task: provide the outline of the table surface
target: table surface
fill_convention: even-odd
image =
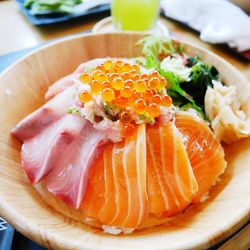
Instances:
[[[12,52],[38,45],[44,42],[65,36],[93,29],[94,24],[104,17],[103,15],[92,17],[87,19],[83,18],[64,23],[40,27],[33,26],[21,12],[18,7],[17,3],[13,0],[0,0],[0,32],[1,36],[0,49],[0,56]],[[162,21],[178,38],[189,41],[202,47],[207,48],[228,61],[237,68],[250,80],[250,62],[245,61],[239,56],[232,52],[225,46],[211,45],[199,40],[198,34],[186,27],[173,21],[162,18]],[[248,225],[219,249],[231,249],[232,244],[242,243],[242,239],[249,239],[250,225]],[[245,242],[244,246],[249,246],[249,241]]]
[[[0,49],[0,55],[11,52],[30,47],[35,46],[43,42],[68,35],[77,33],[89,30],[93,27],[95,23],[103,18],[103,16],[93,17],[87,19],[83,18],[65,23],[41,27],[33,26],[20,11],[17,4],[14,0],[0,0],[0,32],[1,36]],[[199,40],[198,34],[188,28],[173,21],[162,19],[162,20],[173,33],[178,37],[192,42],[208,49],[227,60],[237,68],[250,80],[250,63],[243,60],[224,46],[210,45]]]

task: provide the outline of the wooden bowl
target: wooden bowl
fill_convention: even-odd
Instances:
[[[250,203],[250,139],[245,139],[225,148],[228,167],[220,183],[212,188],[209,200],[204,203],[192,206],[183,213],[177,216],[164,225],[138,231],[131,235],[113,236],[108,235],[99,230],[77,222],[61,215],[47,205],[29,182],[20,163],[20,143],[10,135],[10,131],[21,119],[43,104],[44,100],[43,96],[48,86],[61,77],[73,71],[81,62],[98,57],[130,57],[139,55],[140,49],[134,45],[143,35],[134,33],[113,34],[82,35],[69,38],[56,42],[34,52],[17,62],[0,75],[0,104],[1,108],[0,117],[1,124],[0,133],[0,215],[12,224],[16,229],[29,238],[48,248],[59,249],[91,249],[95,250],[102,249],[148,249],[152,250],[161,249],[199,249],[208,247],[229,235],[249,219]],[[199,55],[204,61],[217,67],[225,83],[238,85],[238,96],[242,103],[242,107],[250,117],[250,84],[234,67],[214,54],[190,44],[186,44],[186,50],[189,55]]]

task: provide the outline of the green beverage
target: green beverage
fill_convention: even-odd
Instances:
[[[154,28],[155,23],[159,15],[160,0],[112,0],[112,10],[111,8],[114,24],[117,30],[143,31],[146,31]]]

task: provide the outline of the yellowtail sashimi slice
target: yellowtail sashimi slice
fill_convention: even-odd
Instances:
[[[85,194],[87,183],[89,176],[89,170],[96,158],[98,158],[98,154],[102,152],[104,135],[99,132],[95,130],[90,122],[86,121],[85,125],[82,129],[79,136],[71,143],[63,153],[54,166],[52,171],[44,178],[44,183],[47,187],[50,192],[75,208],[79,208],[82,200]]]
[[[66,113],[64,116],[55,122],[48,126],[41,132],[35,136],[28,140],[25,140],[22,146],[21,157],[22,155],[22,164],[24,167],[27,175],[32,183],[36,183],[42,179],[45,175],[49,173],[56,163],[59,157],[63,154],[66,149],[79,135],[81,130],[84,126],[87,121],[83,117],[74,114],[70,115]]]

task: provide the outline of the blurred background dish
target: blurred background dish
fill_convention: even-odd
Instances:
[[[90,0],[85,3],[84,2],[80,5],[75,7],[75,9],[72,9],[72,12],[57,13],[54,11],[47,11],[49,10],[44,11],[40,10],[40,11],[34,9],[33,13],[29,8],[24,6],[25,0],[16,0],[18,4],[20,9],[23,13],[33,25],[40,26],[54,24],[81,18],[87,18],[94,15],[101,14],[108,14],[110,10],[110,1],[108,0],[92,0],[95,2],[91,4]],[[31,5],[26,5],[29,6]],[[34,14],[37,13],[36,15]]]

